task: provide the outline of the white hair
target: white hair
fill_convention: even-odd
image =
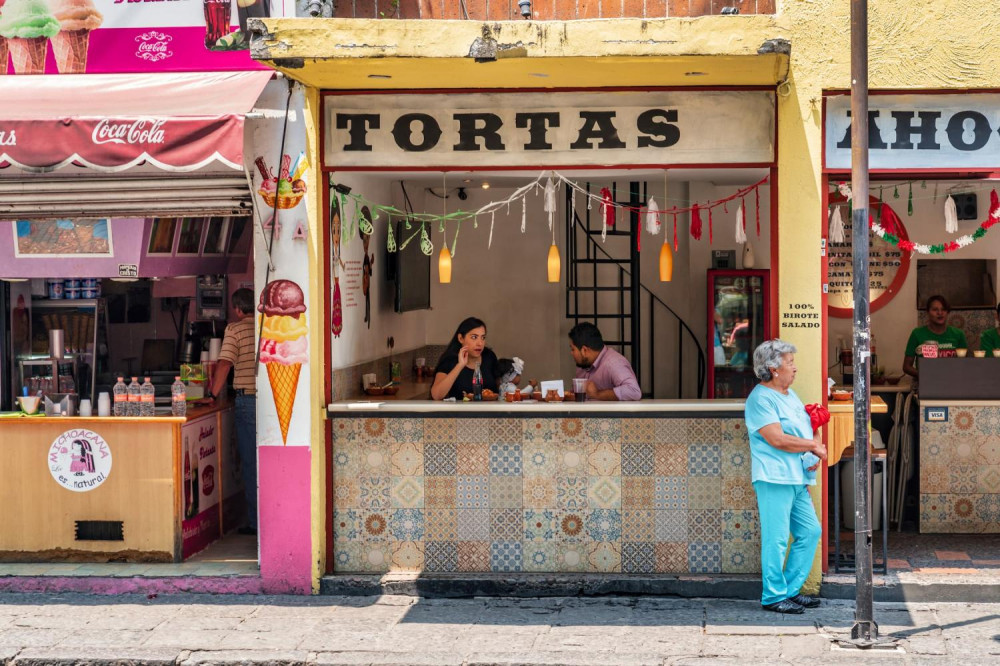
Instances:
[[[773,379],[772,371],[781,367],[784,354],[793,354],[797,352],[797,348],[792,344],[779,339],[773,339],[764,342],[755,349],[753,356],[754,374],[762,381],[769,381]]]

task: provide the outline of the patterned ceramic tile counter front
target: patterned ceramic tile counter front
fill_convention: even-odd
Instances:
[[[437,403],[397,403],[388,411],[354,411],[345,404],[331,405],[333,506],[333,568],[336,573],[418,571],[430,573],[482,572],[701,573],[759,573],[759,529],[742,401],[646,401],[632,404],[452,405]]]
[[[933,401],[921,400],[920,405],[920,533],[1000,533],[1000,401]]]

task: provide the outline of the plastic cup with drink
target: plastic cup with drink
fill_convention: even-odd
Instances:
[[[586,390],[587,378],[573,378],[573,385],[574,397],[576,402],[584,402],[587,398]]]

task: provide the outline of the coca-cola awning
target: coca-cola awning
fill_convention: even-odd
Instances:
[[[16,166],[29,171],[53,171],[72,164],[106,172],[118,172],[146,162],[166,171],[192,171],[218,163],[233,169],[242,169],[244,115],[252,108],[272,74],[268,72],[126,75],[24,76],[4,77],[0,83],[0,167]]]

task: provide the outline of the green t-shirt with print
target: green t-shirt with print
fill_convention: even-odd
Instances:
[[[917,348],[927,342],[936,341],[940,349],[952,350],[962,348],[967,348],[967,341],[963,331],[949,325],[943,333],[937,335],[926,326],[914,328],[909,337],[905,350],[905,356],[912,357],[917,356]]]
[[[983,333],[980,338],[980,347],[987,355],[991,355],[994,349],[1000,349],[1000,332],[998,332],[997,328],[991,328]]]

